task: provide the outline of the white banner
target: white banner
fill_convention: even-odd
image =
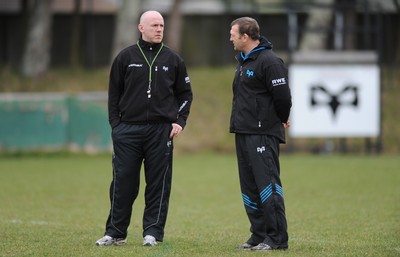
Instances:
[[[292,94],[293,106],[291,112],[291,127],[288,134],[293,137],[375,137],[379,135],[380,129],[380,76],[379,67],[375,64],[292,64],[289,68],[289,78]]]

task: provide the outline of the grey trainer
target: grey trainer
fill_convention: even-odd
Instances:
[[[105,246],[118,245],[118,246],[126,244],[126,238],[114,238],[110,236],[106,235],[105,236],[96,241],[96,245],[99,246]]]
[[[262,243],[258,244],[258,245],[251,248],[251,250],[261,251],[272,250],[273,250],[273,248],[267,244],[263,243]]]
[[[150,235],[147,235],[144,237],[143,246],[156,246],[157,244],[156,238],[154,236]]]
[[[245,243],[237,245],[236,248],[239,249],[250,249],[256,245],[253,245],[246,242]]]

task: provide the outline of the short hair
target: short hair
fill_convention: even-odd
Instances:
[[[237,19],[236,19],[231,23],[231,27],[235,25],[238,25],[239,27],[239,31],[240,35],[246,34],[253,40],[258,40],[260,37],[260,29],[258,24],[256,20],[250,17],[242,17]]]

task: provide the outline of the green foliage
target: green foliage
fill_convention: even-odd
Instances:
[[[197,152],[205,149],[226,152],[232,152],[234,148],[232,135],[228,133],[232,94],[232,81],[234,73],[234,67],[197,67],[188,69],[194,93],[194,99],[187,127],[177,140],[177,151],[182,152]],[[0,92],[57,92],[106,91],[108,86],[108,68],[92,70],[72,69],[55,69],[36,79],[23,78],[8,69],[0,69]],[[400,108],[398,99],[400,95],[400,73],[395,67],[383,69],[382,76],[382,121],[383,153],[400,153]],[[300,151],[311,151],[321,147],[326,141],[318,139],[289,139],[289,144],[283,148],[296,146]],[[349,152],[362,152],[365,148],[365,139],[346,139]],[[339,140],[333,140],[337,149],[340,144]]]
[[[0,92],[70,92],[72,93],[77,92],[100,91],[106,91],[108,87],[108,69],[97,69],[93,70],[75,69],[54,69],[36,78],[29,78],[19,75],[14,71],[7,69],[0,69]]]
[[[144,179],[142,175],[141,192],[134,206],[127,245],[120,247],[96,247],[94,242],[103,235],[105,220],[109,209],[108,188],[111,178],[111,155],[87,156],[61,153],[48,156],[39,154],[35,155],[3,156],[0,160],[0,203],[0,229],[3,235],[0,241],[0,256],[241,256],[246,255],[263,256],[267,253],[251,253],[235,249],[235,245],[244,241],[249,235],[249,225],[241,200],[235,156],[231,154],[202,153],[193,155],[176,154],[174,164],[174,173],[169,216],[166,229],[165,241],[155,248],[142,247],[141,221],[143,212]],[[400,219],[400,187],[399,158],[395,156],[337,156],[283,155],[281,159],[282,175],[289,230],[289,250],[266,254],[273,256],[400,256]]]
[[[234,72],[234,67],[227,67],[225,68],[199,68],[190,70],[190,76],[192,84],[194,97],[187,127],[182,135],[182,138],[177,138],[177,145],[179,149],[188,152],[197,151],[200,149],[205,149],[221,151],[229,151],[233,150],[233,137],[229,132],[229,123],[231,106],[232,92],[232,80]]]

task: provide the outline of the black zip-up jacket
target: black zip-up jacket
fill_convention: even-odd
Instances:
[[[112,128],[116,127],[120,122],[124,122],[132,124],[146,124],[170,122],[179,124],[184,129],[190,110],[192,99],[192,93],[190,81],[183,59],[169,48],[161,43],[159,44],[151,44],[140,39],[138,43],[144,54],[136,44],[126,48],[119,53],[114,60],[111,69],[110,74],[108,95],[109,97],[108,102],[109,122]],[[149,75],[150,71],[149,66],[153,61],[152,67],[151,86],[149,89]],[[146,61],[143,54],[145,55],[149,64]]]
[[[230,133],[253,134],[262,134],[271,135],[277,137],[281,143],[285,143],[285,132],[282,124],[288,121],[290,110],[292,104],[288,78],[288,70],[284,63],[272,50],[272,45],[265,37],[261,37],[259,45],[245,56],[243,53],[239,53],[236,57],[238,64],[236,68],[233,84],[233,96],[230,129]]]

